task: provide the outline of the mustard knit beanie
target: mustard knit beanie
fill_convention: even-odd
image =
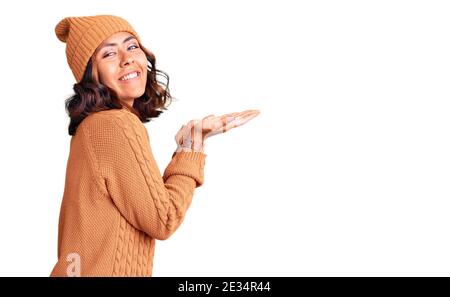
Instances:
[[[140,44],[140,38],[136,32],[126,20],[120,17],[112,15],[96,15],[98,16],[68,17],[61,20],[55,27],[55,33],[59,40],[66,43],[66,53],[67,61],[74,75],[77,82],[80,82],[84,74],[88,62],[98,46],[106,39],[115,33],[124,31],[133,34]]]

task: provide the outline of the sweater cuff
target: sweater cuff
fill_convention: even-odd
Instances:
[[[204,182],[204,168],[206,156],[203,152],[185,152],[181,151],[173,154],[172,159],[165,171],[163,176],[163,180],[166,181],[170,176],[175,175],[182,175],[187,176],[193,178],[196,182],[196,187],[201,186]]]

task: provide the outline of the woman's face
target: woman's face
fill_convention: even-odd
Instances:
[[[93,71],[95,80],[105,85],[114,92],[118,99],[127,103],[132,107],[134,99],[144,95],[147,77],[147,59],[136,38],[131,34],[127,32],[119,32],[102,41],[104,42],[96,49],[93,55]]]

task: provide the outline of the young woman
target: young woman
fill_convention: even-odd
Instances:
[[[200,120],[195,119],[182,126],[175,137],[177,148],[162,177],[153,156],[147,131],[143,124],[158,116],[170,102],[171,96],[169,92],[167,75],[155,67],[156,60],[152,52],[142,46],[139,36],[127,21],[119,17],[110,15],[66,17],[57,24],[55,32],[59,40],[66,43],[67,60],[77,82],[74,86],[75,94],[65,102],[70,119],[69,130],[71,137],[64,192],[60,212],[58,234],[58,259],[50,276],[151,276],[156,239],[164,240],[170,237],[180,225],[192,200],[195,189],[203,184],[203,170],[205,161],[204,142],[209,137],[242,125],[260,113],[256,109],[219,116],[210,115]],[[160,83],[156,78],[157,74],[163,74],[167,79],[167,84]]]

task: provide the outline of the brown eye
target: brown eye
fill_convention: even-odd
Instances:
[[[107,53],[102,57],[104,58],[109,57],[111,53],[112,54],[115,52],[109,52]]]

